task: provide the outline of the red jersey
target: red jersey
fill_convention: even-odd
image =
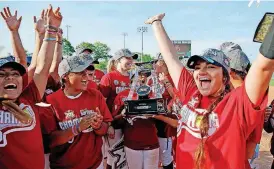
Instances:
[[[47,97],[47,101],[54,106],[56,112],[55,121],[49,122],[47,126],[49,131],[52,130],[65,130],[72,127],[80,122],[81,118],[87,115],[95,113],[97,106],[101,113],[104,118],[103,121],[108,122],[112,121],[111,115],[108,109],[104,98],[100,92],[96,90],[83,91],[79,96],[72,99],[65,96],[64,92],[61,89],[56,92],[52,94]],[[92,131],[84,130],[78,135],[73,138],[73,139],[62,145],[56,146],[51,149],[50,162],[51,168],[68,168],[72,169],[87,168],[96,169],[100,164],[102,160],[102,154],[101,150],[102,144],[102,136],[98,136]]]
[[[35,81],[31,81],[27,87],[26,86],[18,99],[20,106],[24,111],[28,113],[33,117],[33,121],[28,125],[23,124],[18,121],[12,114],[0,107],[0,169],[44,169],[44,155],[42,139],[40,124],[39,115],[39,110],[35,103],[40,102],[40,94],[34,82]]]
[[[95,78],[96,82],[100,82],[102,78],[105,74],[104,72],[98,69],[95,69],[94,72],[94,80]]]
[[[206,158],[204,164],[205,169],[228,169],[245,168],[246,154],[246,141],[250,134],[260,122],[260,118],[266,106],[267,101],[267,97],[261,98],[261,105],[253,105],[250,101],[245,89],[245,84],[227,94],[219,104],[215,108],[209,116],[209,125],[208,136],[205,140],[205,148]],[[176,168],[181,169],[193,169],[195,166],[194,155],[198,146],[201,142],[199,127],[200,120],[196,118],[203,115],[211,102],[208,97],[200,96],[193,78],[184,67],[181,74],[178,88],[183,106],[180,112],[181,119],[180,117],[177,133],[178,138],[177,142],[176,159]]]
[[[133,125],[129,124],[126,120],[123,130],[124,134],[124,145],[129,148],[135,150],[149,150],[154,149],[159,147],[159,145],[157,135],[157,130],[154,123],[152,119],[137,119],[137,120],[133,122]],[[120,113],[121,107],[125,106],[124,105],[124,102],[127,98],[130,90],[128,89],[127,89],[118,94],[114,101],[113,116],[117,115]],[[134,92],[133,99],[137,99],[137,94],[135,93]]]
[[[103,76],[103,77],[100,82],[99,89],[105,98],[107,99],[106,102],[110,110],[112,110],[112,107],[115,97],[122,91],[129,88],[130,80],[129,76],[125,76],[120,73],[119,71],[115,70]]]

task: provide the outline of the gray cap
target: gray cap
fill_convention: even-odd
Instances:
[[[220,48],[222,48],[221,49],[229,59],[230,61],[230,68],[231,68],[238,71],[242,72],[247,73],[247,69],[250,65],[250,62],[246,54],[242,51],[240,46],[239,45],[232,42],[228,43],[229,42],[226,42],[222,44]],[[239,48],[235,48],[235,46],[239,46]],[[224,45],[225,44],[227,45]]]
[[[197,61],[202,59],[203,60],[211,64],[218,66],[223,67],[223,68],[229,77],[230,66],[229,68],[229,60],[225,54],[222,51],[215,49],[210,48],[206,50],[200,55],[195,55],[191,56],[188,60],[187,65],[190,69],[194,69]]]
[[[61,78],[67,73],[72,72],[81,72],[85,70],[91,64],[93,60],[91,55],[90,54],[86,54],[82,53],[83,54],[76,54],[72,56],[70,56],[62,60],[59,65],[58,69],[58,73]]]
[[[20,75],[24,75],[26,72],[26,70],[24,66],[19,63],[12,61],[12,58],[11,60],[8,56],[7,58],[0,58],[0,68],[3,67],[10,67],[14,69],[19,71]]]
[[[129,49],[121,49],[116,52],[115,53],[113,57],[112,58],[112,59],[117,60],[123,57],[132,57],[133,59],[137,59],[138,58],[138,54],[136,54],[132,53]]]
[[[234,49],[242,50],[242,47],[241,49],[240,45],[237,44],[232,42],[225,42],[220,45],[220,49],[221,51],[228,50],[236,50]]]

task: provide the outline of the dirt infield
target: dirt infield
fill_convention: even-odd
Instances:
[[[260,145],[260,151],[259,158],[254,161],[254,164],[258,166],[256,169],[270,169],[272,163],[273,157],[270,153],[269,151],[270,149],[270,142],[272,134],[269,134],[264,131],[263,132],[263,133]]]

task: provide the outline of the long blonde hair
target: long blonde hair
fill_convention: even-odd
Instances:
[[[108,73],[112,71],[116,70],[116,64],[114,59],[110,59],[108,62],[107,67],[107,73]]]

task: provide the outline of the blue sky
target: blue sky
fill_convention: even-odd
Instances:
[[[66,2],[62,1],[54,2],[8,2],[0,2],[0,9],[8,5],[13,12],[17,9],[18,15],[23,17],[20,29],[20,34],[25,48],[31,53],[34,48],[34,40],[33,15],[39,16],[42,9],[46,7],[50,3],[55,7],[59,6],[64,17],[62,27],[66,37],[66,30],[65,25],[69,24],[71,27],[69,30],[69,39],[74,46],[84,41],[91,42],[100,41],[107,44],[111,49],[110,55],[123,46],[123,39],[122,32],[127,32],[126,43],[126,47],[135,52],[141,52],[141,34],[137,32],[137,27],[144,26],[144,21],[150,16],[160,13],[166,13],[163,23],[171,39],[176,40],[192,40],[192,54],[199,54],[205,49],[211,47],[216,47],[224,41],[233,41],[240,44],[247,55],[248,55],[252,61],[258,52],[259,44],[252,42],[253,35],[258,23],[265,12],[274,12],[274,2],[266,1],[261,1],[260,5],[257,7],[255,3],[249,8],[248,1],[240,1],[223,2],[213,1],[209,2],[203,1],[184,1],[170,2],[158,1],[146,2],[142,1],[136,2],[128,2],[124,1],[118,2],[113,1],[109,2],[94,2],[90,1],[80,2]],[[1,51],[0,56],[6,55],[8,52],[12,52],[10,34],[5,24],[4,20],[0,17],[0,46],[6,47]],[[148,24],[148,32],[144,34],[144,53],[148,53],[154,55],[159,51],[157,44],[150,26]]]

